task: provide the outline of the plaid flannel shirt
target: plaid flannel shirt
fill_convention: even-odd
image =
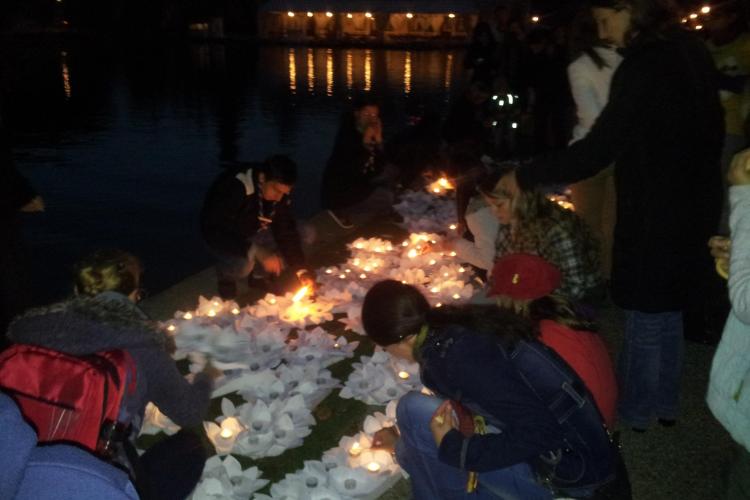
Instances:
[[[550,228],[540,246],[535,250],[515,248],[512,241],[510,225],[501,225],[496,240],[496,258],[511,253],[530,253],[540,256],[555,265],[560,271],[562,276],[561,285],[555,292],[574,300],[580,300],[601,283],[601,278],[598,269],[592,269],[585,261],[582,254],[583,250],[577,245],[576,240],[563,230],[561,226],[555,225]]]

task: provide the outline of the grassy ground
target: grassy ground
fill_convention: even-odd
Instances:
[[[712,417],[704,400],[713,348],[689,343],[686,349],[684,376],[682,390],[682,416],[674,428],[655,426],[641,435],[626,428],[620,429],[624,455],[630,474],[635,500],[683,499],[688,500],[718,499],[722,497],[725,471],[732,454],[733,444],[729,436]],[[260,467],[265,477],[274,482],[282,478],[284,474],[301,468],[304,460],[319,459],[324,451],[336,445],[340,437],[358,432],[365,416],[375,410],[357,401],[340,399],[335,391],[315,409],[316,424],[302,447],[288,451],[281,456],[257,461],[243,460],[245,466],[254,463]],[[389,224],[380,224],[355,232],[346,232],[336,227],[324,216],[314,221],[320,239],[307,250],[312,265],[317,267],[342,262],[348,255],[342,242],[351,240],[360,235],[378,235],[400,241],[403,231]],[[149,300],[145,305],[147,312],[157,319],[170,318],[176,309],[194,309],[199,293],[209,297],[215,293],[215,279],[212,270],[206,270]],[[601,329],[613,355],[619,351],[622,335],[622,319],[616,307],[609,305],[602,310]],[[408,481],[402,481],[380,498],[386,500],[399,500],[411,498]],[[335,377],[345,380],[351,368],[351,360],[330,367]],[[348,334],[349,338],[363,341],[356,354],[366,354],[372,351],[372,344],[357,335]],[[257,291],[248,290],[239,300],[248,303],[258,297]],[[330,332],[338,334],[342,331],[340,325],[333,323],[325,326]],[[217,399],[215,411],[219,414]]]

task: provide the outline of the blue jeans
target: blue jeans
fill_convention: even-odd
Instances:
[[[553,497],[546,488],[537,482],[530,466],[524,462],[505,468],[479,474],[479,485],[475,493],[470,494],[466,492],[468,472],[442,463],[438,458],[438,450],[429,427],[431,417],[443,400],[416,392],[410,392],[400,399],[397,409],[397,420],[401,435],[396,447],[397,460],[400,465],[410,476],[413,498],[419,500],[494,499],[521,500],[549,500]]]
[[[626,309],[624,340],[618,363],[618,375],[620,387],[618,410],[619,416],[628,424],[641,429],[647,428],[653,418],[676,419],[678,413],[679,391],[683,360],[683,324],[681,312],[648,313]]]

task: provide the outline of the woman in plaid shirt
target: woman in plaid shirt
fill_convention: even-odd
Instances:
[[[537,191],[522,191],[514,196],[509,184],[515,167],[506,165],[493,170],[484,177],[478,188],[500,221],[500,226],[496,239],[496,259],[508,254],[523,253],[537,255],[554,264],[562,272],[562,281],[557,293],[575,301],[588,302],[602,298],[603,280],[599,270],[598,243],[586,224],[572,211],[564,209]]]

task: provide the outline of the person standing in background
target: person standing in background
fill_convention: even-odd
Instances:
[[[723,119],[713,61],[701,39],[679,27],[676,8],[672,0],[592,0],[592,10],[601,38],[624,50],[624,59],[613,77],[609,101],[587,135],[561,152],[536,160],[516,173],[517,186],[508,186],[511,195],[544,183],[576,182],[591,177],[614,163],[617,198],[617,221],[614,234],[611,289],[612,301],[625,311],[625,338],[618,365],[620,383],[619,418],[637,431],[645,431],[654,420],[667,427],[675,424],[679,414],[679,390],[683,364],[683,311],[700,310],[705,300],[705,282],[713,264],[705,253],[705,243],[717,228],[721,207],[720,159],[723,137]]]
[[[583,9],[576,18],[571,29],[571,52],[573,60],[567,70],[571,91],[576,107],[577,122],[573,129],[572,143],[586,136],[609,99],[609,93],[612,77],[622,59],[614,48],[604,43],[599,39],[595,22],[589,9]],[[608,279],[610,275],[613,231],[616,213],[616,198],[613,167],[609,166],[591,178],[576,183],[570,186],[574,206],[577,213],[589,226],[600,243],[600,261],[603,276]]]
[[[750,96],[748,92],[748,78],[750,74],[750,35],[748,31],[747,20],[740,1],[730,1],[722,3],[712,10],[711,17],[708,46],[717,68],[719,75],[720,100],[724,110],[725,128],[725,135],[721,161],[723,178],[725,179],[732,157],[747,146],[747,140],[744,133],[744,124],[750,104]],[[725,200],[719,231],[725,234],[728,232],[729,205]],[[725,192],[728,187],[725,181]]]

